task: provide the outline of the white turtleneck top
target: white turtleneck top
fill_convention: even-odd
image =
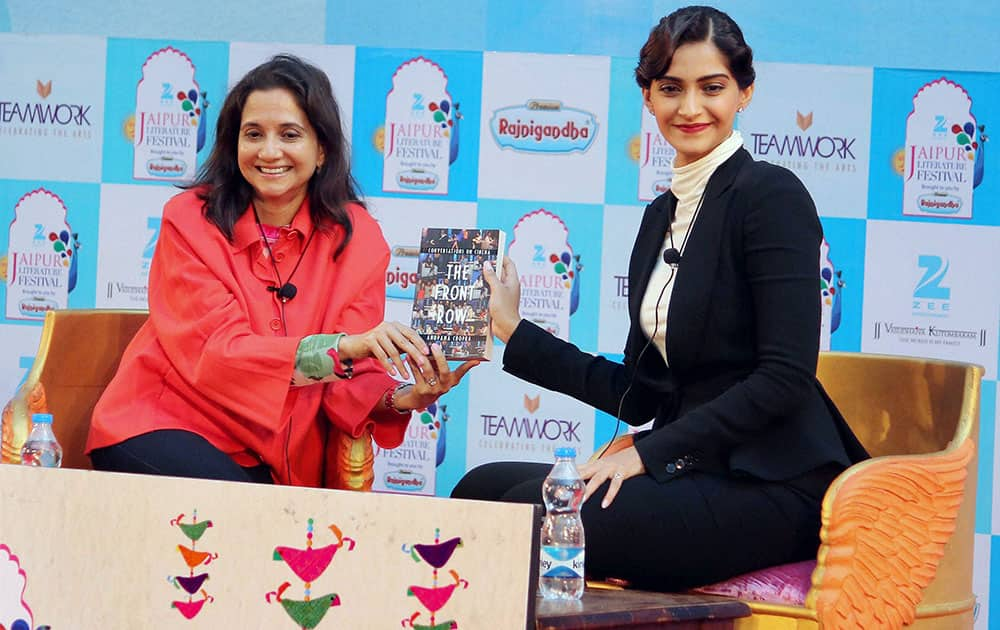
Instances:
[[[718,167],[736,152],[744,143],[739,131],[734,130],[730,136],[708,154],[692,163],[673,168],[671,191],[678,199],[675,215],[671,228],[665,236],[661,252],[673,246],[683,254],[688,235],[694,224],[701,200],[710,177]],[[669,364],[666,352],[666,323],[673,286],[676,282],[678,269],[664,263],[662,256],[658,256],[641,303],[640,314],[640,327],[663,356],[665,362]]]

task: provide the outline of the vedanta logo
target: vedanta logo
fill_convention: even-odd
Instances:
[[[491,133],[498,146],[524,152],[556,153],[585,152],[590,148],[597,134],[599,126],[593,114],[577,108],[564,107],[560,101],[544,100],[530,100],[523,105],[510,106],[495,110],[490,122]]]

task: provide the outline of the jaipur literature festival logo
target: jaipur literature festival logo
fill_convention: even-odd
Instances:
[[[630,156],[634,150],[639,167],[638,200],[647,202],[652,201],[669,189],[672,181],[672,166],[676,151],[666,140],[660,132],[655,118],[646,108],[642,106],[641,133],[629,147]]]
[[[197,169],[197,152],[204,143],[205,133],[204,98],[195,79],[195,66],[186,54],[169,46],[153,52],[142,66],[142,76],[136,88],[136,106],[133,132],[133,178],[139,180],[154,180],[180,182],[193,180]]]
[[[500,148],[523,152],[553,154],[584,153],[589,149],[597,135],[598,129],[597,119],[593,113],[565,105],[559,100],[531,99],[523,104],[503,107],[494,111],[489,125],[493,139]]]
[[[447,195],[449,186],[449,168],[458,155],[459,119],[458,105],[447,90],[448,78],[443,69],[434,62],[423,57],[417,57],[400,65],[393,76],[391,89],[386,98],[386,116],[382,140],[383,148],[383,172],[382,191],[387,192],[438,195]]]
[[[971,111],[973,101],[962,86],[943,77],[921,87],[913,98],[913,108],[907,119],[903,171],[903,215],[971,219],[973,210],[973,189],[982,179],[982,131]]]
[[[67,210],[62,200],[55,194],[42,187],[22,196],[15,206],[14,213],[15,217],[10,226],[7,266],[6,318],[20,320],[42,320],[47,311],[67,308],[71,282],[75,282],[75,239],[66,220]]]

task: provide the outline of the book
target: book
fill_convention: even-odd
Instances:
[[[420,241],[411,325],[428,344],[439,343],[447,360],[491,359],[493,346],[489,315],[490,290],[482,273],[484,263],[490,261],[499,275],[502,270],[501,262],[505,247],[505,233],[499,229],[423,228]]]

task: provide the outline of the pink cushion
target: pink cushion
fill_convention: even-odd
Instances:
[[[797,606],[803,606],[808,592],[811,586],[811,577],[816,565],[816,560],[809,560],[800,562],[776,566],[734,577],[725,581],[693,589],[693,592],[726,596],[743,600],[764,602]]]

